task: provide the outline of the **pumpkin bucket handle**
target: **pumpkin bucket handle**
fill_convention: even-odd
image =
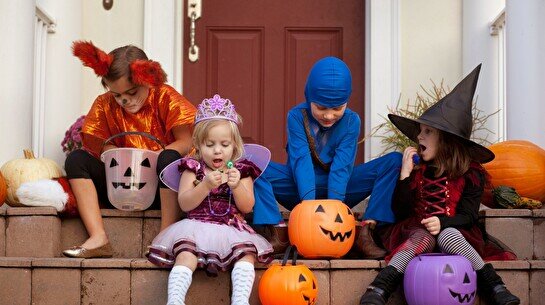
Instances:
[[[291,250],[293,249],[292,265],[295,266],[296,264],[298,254],[297,249],[297,247],[293,245],[289,245],[291,246],[288,246],[285,252],[282,262],[282,266],[286,266],[288,260],[290,255]]]
[[[301,200],[305,200],[304,199],[310,192],[318,190],[318,189],[323,190],[330,190],[327,187],[316,187],[314,188],[313,188],[309,190],[302,196]],[[331,191],[332,191],[337,194],[342,196],[344,194],[342,194],[334,189],[331,189]]]
[[[138,135],[146,137],[156,142],[164,149],[165,147],[163,143],[157,138],[149,133],[136,131],[130,131],[126,132],[122,132],[112,136],[105,140],[103,144],[103,147],[114,139],[122,136],[131,135]]]

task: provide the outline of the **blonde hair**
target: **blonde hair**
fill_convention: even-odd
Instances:
[[[192,139],[193,144],[194,148],[190,156],[200,160],[202,157],[199,150],[199,146],[204,143],[208,136],[209,132],[213,127],[218,126],[224,124],[228,124],[231,134],[234,145],[232,161],[236,161],[242,158],[244,154],[244,143],[237,124],[232,121],[224,119],[216,118],[218,119],[207,119],[197,123],[194,128]],[[242,118],[238,115],[238,119],[240,126],[242,123]]]

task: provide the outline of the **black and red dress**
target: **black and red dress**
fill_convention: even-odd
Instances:
[[[487,173],[480,164],[474,162],[470,166],[469,170],[461,177],[454,179],[449,178],[445,175],[438,177],[434,177],[434,168],[425,164],[414,170],[408,178],[398,181],[393,196],[392,209],[396,217],[396,223],[378,230],[383,244],[390,254],[385,259],[389,261],[397,252],[404,250],[404,243],[414,231],[426,228],[421,223],[422,219],[434,216],[439,218],[442,230],[449,227],[457,228],[484,260],[516,260],[516,255],[504,245],[492,237],[488,236],[478,221],[478,215],[480,203],[486,181]]]

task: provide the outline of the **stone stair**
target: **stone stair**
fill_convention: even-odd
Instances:
[[[88,236],[79,218],[61,219],[53,208],[4,208],[0,209],[0,305],[24,305],[83,304],[87,305],[114,304],[134,305],[141,304],[166,304],[168,270],[156,267],[143,258],[144,251],[159,230],[160,211],[128,212],[113,210],[102,210],[105,226],[114,250],[114,259],[72,259],[62,257],[61,251],[73,245],[80,245]],[[492,209],[480,211],[488,231],[513,249],[519,257],[518,261],[492,263],[506,282],[510,290],[520,297],[523,304],[545,304],[545,210],[499,210]],[[318,281],[319,294],[317,304],[348,305],[357,303],[365,288],[385,265],[385,261],[348,259],[332,260],[299,260],[313,271]],[[187,297],[187,305],[206,304],[230,304],[230,273],[222,273],[216,278],[207,278],[203,271],[197,271]],[[257,290],[259,280],[267,266],[257,265],[256,279],[251,299],[251,305],[260,305]],[[406,305],[400,288],[387,304]],[[482,301],[477,300],[476,304],[485,305]]]

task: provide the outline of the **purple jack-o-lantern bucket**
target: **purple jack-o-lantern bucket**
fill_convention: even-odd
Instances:
[[[406,300],[409,305],[470,305],[474,304],[476,295],[476,274],[471,264],[465,257],[457,255],[437,254],[423,254],[414,258],[409,264],[406,270],[404,278],[404,289]]]
[[[104,163],[105,167],[108,199],[117,209],[131,211],[137,211],[144,210],[151,206],[156,196],[158,181],[158,176],[156,172],[156,166],[159,153],[145,149],[131,148],[116,148],[105,151],[101,155],[101,159]],[[104,146],[116,137],[128,135],[139,135],[147,137],[155,141],[164,147],[162,143],[156,138],[149,134],[141,132],[123,132],[111,137],[104,142]]]

